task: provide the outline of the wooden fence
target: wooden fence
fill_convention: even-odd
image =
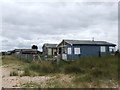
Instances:
[[[29,60],[30,61],[41,60],[41,58],[39,54],[26,54],[16,53],[12,55],[16,56],[21,59]]]
[[[51,58],[45,55],[35,54],[26,54],[18,53],[14,53],[13,55],[21,59],[24,59],[30,61],[39,61],[37,60],[41,61],[45,60],[50,61],[54,61],[59,59],[55,56],[54,56]]]

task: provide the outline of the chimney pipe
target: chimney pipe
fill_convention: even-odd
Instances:
[[[92,37],[92,41],[94,42],[94,37]]]

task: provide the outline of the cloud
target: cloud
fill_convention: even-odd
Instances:
[[[3,15],[3,19],[2,23],[3,23],[2,29],[3,27],[2,36],[3,50],[9,50],[17,47],[18,48],[31,48],[31,45],[34,44],[39,45],[39,50],[41,50],[41,47],[43,43],[58,43],[63,39],[92,39],[92,37],[95,37],[95,40],[104,40],[112,42],[117,44],[118,37],[117,34],[118,34],[117,29],[117,17],[118,13],[117,8],[117,3],[108,2],[100,3],[90,2],[92,3],[73,2],[75,3],[65,2],[59,2],[53,3],[55,2],[37,3],[17,3],[13,2],[15,3],[2,3]]]

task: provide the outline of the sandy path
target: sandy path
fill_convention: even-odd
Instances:
[[[27,76],[19,77],[21,76],[10,76],[10,71],[12,71],[12,69],[8,68],[6,68],[2,67],[2,87],[7,88],[22,88],[22,86],[21,85],[25,83],[35,82],[36,83],[40,83],[46,80],[48,80],[53,78],[55,77],[41,76],[37,76],[33,77]]]

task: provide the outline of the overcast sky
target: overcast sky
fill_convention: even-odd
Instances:
[[[2,36],[0,36],[0,39],[2,39],[2,50],[11,50],[17,48],[27,48],[29,49],[34,44],[38,46],[39,50],[41,50],[42,45],[45,43],[60,43],[63,39],[67,39],[88,40],[92,40],[92,37],[94,37],[96,41],[101,40],[106,41],[117,44],[118,42],[118,3],[112,2],[97,3],[93,2],[89,3],[88,2],[84,3],[80,2],[76,2],[72,3],[68,2],[57,2],[33,3],[18,3],[16,2],[12,3],[8,2],[10,3],[2,3],[2,31]]]

